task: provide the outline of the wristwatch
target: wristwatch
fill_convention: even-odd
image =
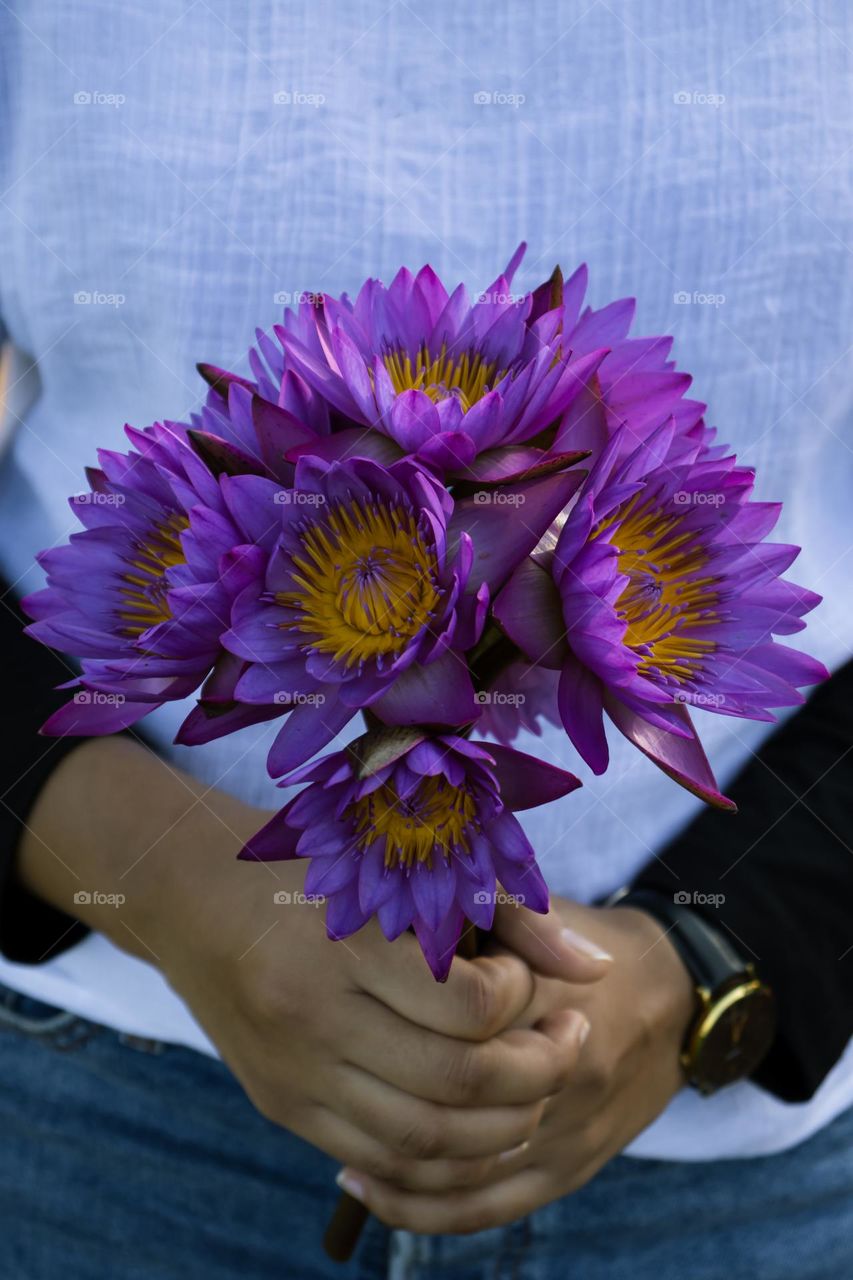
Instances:
[[[686,1035],[680,1059],[689,1083],[705,1096],[725,1086],[752,1075],[772,1045],[776,1027],[775,1003],[772,991],[757,975],[752,964],[745,962],[728,940],[701,915],[674,898],[649,890],[627,888],[612,896],[605,905],[632,907],[646,912],[659,923],[682,959],[695,984],[699,1009]]]

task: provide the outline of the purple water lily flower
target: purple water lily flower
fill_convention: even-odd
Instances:
[[[529,295],[512,295],[511,282],[526,248],[522,244],[503,274],[472,304],[461,284],[451,296],[429,266],[415,276],[403,268],[389,287],[369,279],[354,300],[308,294],[270,335],[258,330],[249,358],[253,381],[206,364],[198,367],[214,390],[197,428],[225,436],[257,458],[293,461],[304,451],[330,459],[365,453],[384,463],[409,454],[449,478],[498,482],[530,476],[589,452],[597,456],[617,430],[623,429],[623,449],[628,453],[671,417],[685,435],[698,428],[706,405],[684,397],[692,379],[670,360],[671,336],[629,337],[636,301],[622,298],[597,309],[583,306],[589,275],[583,264],[564,283],[560,270]]]
[[[667,772],[714,804],[731,807],[719,793],[687,712],[690,705],[733,716],[773,721],[772,708],[802,703],[800,688],[826,678],[822,664],[774,639],[799,631],[821,597],[780,577],[795,558],[800,548],[763,542],[778,518],[781,504],[748,502],[754,475],[718,450],[691,449],[672,420],[620,463],[620,433],[612,439],[559,532],[554,551],[525,560],[495,603],[495,617],[529,660],[560,671],[558,705],[564,728],[593,771],[603,772],[609,760],[602,712]]]
[[[669,356],[673,341],[672,336],[628,337],[636,308],[635,298],[618,299],[599,309],[582,308],[588,282],[587,267],[582,264],[563,285],[558,272],[534,293],[533,315],[546,312],[561,300],[564,341],[575,358],[587,356],[603,348],[608,350],[592,375],[566,409],[551,444],[552,451],[587,450],[596,458],[618,430],[623,458],[669,420],[673,419],[680,434],[688,435],[698,428],[707,405],[684,397],[692,381],[689,374],[678,371]]]
[[[321,445],[332,430],[329,407],[294,371],[283,371],[277,391],[265,382],[263,395],[252,382],[209,365],[200,364],[198,368],[210,385],[207,401],[199,413],[191,415],[188,432],[195,448],[215,471],[224,471],[230,474],[258,474],[268,476],[288,485],[293,483],[295,456],[301,451]]]
[[[387,462],[399,456],[412,456],[439,473],[466,479],[496,481],[530,475],[545,457],[542,449],[523,445],[556,422],[583,389],[605,355],[605,348],[593,349],[581,331],[585,349],[580,357],[561,336],[562,303],[533,314],[534,295],[512,295],[512,279],[525,250],[522,244],[503,274],[473,302],[462,284],[451,295],[429,265],[414,275],[403,267],[388,287],[375,279],[366,280],[355,300],[313,294],[274,328],[275,340],[259,331],[257,349],[250,354],[254,383],[205,365],[200,368],[222,398],[238,383],[248,393],[279,405],[287,395],[290,411],[320,437],[319,442],[293,443],[289,459],[307,451],[330,460],[356,453]],[[298,386],[303,401],[306,385],[329,409],[322,422],[314,409],[301,409],[293,390]]]
[[[581,784],[573,775],[511,749],[472,742],[454,735],[427,736],[423,731],[412,729],[372,733],[292,774],[279,785],[309,784],[245,845],[240,858],[265,861],[303,857],[312,859],[305,878],[305,894],[324,896],[328,937],[339,940],[353,934],[375,915],[385,936],[391,941],[412,926],[436,980],[446,979],[465,920],[484,929],[491,928],[499,886],[517,902],[544,914],[548,909],[548,892],[530,844],[513,812],[555,800]]]
[[[264,533],[254,524],[246,529],[231,514],[220,484],[196,456],[179,424],[157,424],[144,430],[125,429],[136,449],[125,453],[100,451],[100,467],[88,470],[90,491],[70,499],[70,506],[85,527],[66,544],[41,553],[38,560],[47,572],[48,587],[27,597],[22,605],[34,621],[26,630],[38,640],[82,659],[82,675],[65,686],[77,689],[71,701],[51,717],[43,728],[47,734],[107,734],[132,724],[165,701],[183,698],[194,691],[222,656],[218,637],[229,624],[232,599],[261,573],[266,557]]]
[[[523,507],[523,519],[515,527],[505,519],[506,508],[473,497],[455,502],[443,485],[408,459],[384,467],[366,457],[331,463],[306,455],[296,465],[294,488],[281,490],[279,534],[262,584],[253,583],[235,602],[230,629],[221,637],[225,649],[248,665],[233,690],[239,703],[273,705],[289,715],[268,756],[271,775],[278,776],[302,763],[328,743],[362,707],[369,706],[384,723],[463,725],[480,713],[464,652],[477,642],[484,622],[490,590],[503,582],[570,499],[582,477],[570,472],[504,489]]]

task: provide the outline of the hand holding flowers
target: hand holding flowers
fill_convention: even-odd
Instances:
[[[496,944],[536,965],[553,949],[553,916],[576,932],[608,949],[613,958],[598,982],[582,986],[558,977],[537,978],[534,999],[518,1020],[523,1024],[570,1009],[584,1019],[585,1038],[575,1068],[544,1105],[541,1122],[520,1149],[491,1164],[471,1162],[426,1178],[420,1171],[391,1178],[356,1164],[346,1169],[340,1183],[389,1226],[414,1232],[464,1234],[498,1227],[523,1217],[586,1184],[598,1170],[654,1120],[684,1084],[678,1064],[683,1037],[693,1012],[695,993],[684,965],[653,919],[640,911],[591,909],[558,897],[552,900],[550,918],[499,906],[493,931]]]

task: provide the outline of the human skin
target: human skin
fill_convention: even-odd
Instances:
[[[388,1225],[421,1233],[468,1233],[503,1225],[579,1188],[656,1118],[684,1083],[678,1056],[696,1001],[695,990],[683,965],[658,924],[642,911],[624,908],[596,909],[558,898],[551,905],[564,923],[606,948],[615,959],[601,982],[582,986],[558,979],[539,979],[537,994],[524,1016],[534,1019],[539,1011],[570,1007],[585,1014],[591,1027],[572,1074],[548,1101],[543,1117],[528,1144],[490,1168],[466,1167],[467,1185],[444,1186],[419,1171],[414,1179],[380,1179],[357,1167],[344,1169],[339,1183]],[[507,909],[499,916],[495,930],[500,942],[535,965],[548,942],[538,918],[527,911]]]
[[[448,982],[436,985],[411,934],[388,944],[374,922],[345,942],[328,942],[317,907],[299,899],[305,869],[301,862],[261,864],[235,860],[243,841],[270,816],[175,769],[142,745],[122,737],[88,740],[68,755],[49,778],[31,813],[19,847],[18,875],[28,890],[85,921],[126,951],[157,966],[186,1002],[258,1110],[347,1165],[408,1185],[446,1188],[490,1177],[537,1131],[547,1104],[575,1074],[588,1021],[583,1013],[549,997],[548,981],[571,981],[576,992],[600,983],[612,962],[575,936],[564,938],[556,915],[538,924],[543,942],[531,963],[511,948],[471,961],[456,959]],[[74,893],[89,889],[93,901],[75,904]],[[119,908],[104,899],[123,894]],[[285,891],[291,902],[275,901]]]

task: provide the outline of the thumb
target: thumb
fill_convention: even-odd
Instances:
[[[510,904],[498,904],[490,936],[499,943],[519,956],[536,972],[545,977],[556,978],[572,983],[590,983],[600,980],[609,971],[613,957],[589,937],[565,925],[559,912],[553,909],[546,915],[537,914],[523,907]]]

